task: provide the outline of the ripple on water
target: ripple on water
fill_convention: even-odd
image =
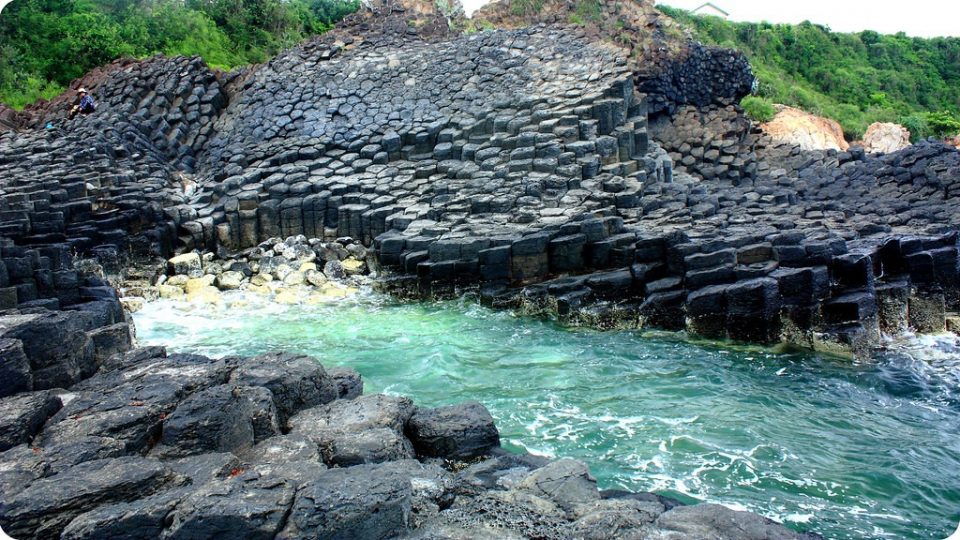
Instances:
[[[568,456],[586,461],[603,487],[659,491],[688,501],[705,500],[761,513],[800,530],[816,531],[829,538],[945,538],[955,529],[960,513],[960,346],[955,335],[890,339],[890,350],[862,364],[798,353],[779,354],[757,347],[722,347],[711,343],[685,341],[674,334],[573,330],[488,309],[471,302],[401,303],[368,292],[338,304],[303,307],[280,306],[238,293],[225,294],[226,304],[243,299],[245,307],[192,308],[170,301],[151,303],[135,316],[140,343],[216,356],[259,353],[281,348],[313,354],[329,365],[349,365],[363,373],[368,390],[408,395],[427,407],[476,398],[486,404],[497,420],[505,446],[551,457]]]

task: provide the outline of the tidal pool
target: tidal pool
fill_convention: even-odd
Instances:
[[[485,404],[495,417],[505,446],[544,455],[573,457],[587,462],[602,487],[654,491],[690,502],[707,501],[761,513],[798,530],[818,532],[828,538],[946,538],[956,529],[960,514],[960,344],[954,335],[906,341],[866,362],[853,362],[803,353],[777,354],[765,349],[690,342],[677,335],[576,329],[487,309],[467,300],[433,303],[404,303],[371,293],[334,304],[314,306],[281,306],[230,293],[226,303],[242,298],[245,304],[226,308],[194,307],[171,301],[153,302],[134,315],[140,345],[165,345],[171,351],[212,355],[253,354],[280,349],[310,353],[326,364],[355,367],[365,377],[366,391],[409,395],[420,405],[436,406],[475,398]]]

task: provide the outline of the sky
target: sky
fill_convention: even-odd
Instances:
[[[960,36],[960,0],[910,0],[906,2],[889,0],[712,0],[714,4],[731,14],[731,19],[740,21],[786,23],[798,23],[806,20],[828,26],[837,32],[857,32],[868,29],[890,34],[902,31],[911,36],[931,37],[936,36]],[[705,0],[667,0],[659,3],[685,9],[693,9],[703,4]],[[487,0],[461,0],[468,14],[487,2]]]

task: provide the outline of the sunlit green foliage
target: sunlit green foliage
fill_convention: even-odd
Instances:
[[[768,122],[772,120],[776,114],[776,110],[773,103],[764,98],[755,96],[748,96],[741,101],[741,105],[749,118],[758,122]]]
[[[746,52],[758,79],[757,95],[773,102],[786,104],[838,120],[848,138],[860,138],[871,122],[890,121],[903,123],[916,138],[947,133],[960,116],[960,38],[912,38],[903,34],[883,35],[870,31],[853,34],[834,33],[825,27],[805,22],[798,25],[759,23],[737,23],[710,16],[698,17],[684,11],[661,6],[663,11],[692,30],[697,38],[706,43],[736,48]]]
[[[143,57],[155,54],[202,56],[212,67],[227,69],[264,60],[282,48],[296,43],[308,36],[326,31],[336,22],[359,8],[359,0],[14,0],[0,12],[0,100],[18,109],[38,99],[54,97],[71,81],[93,68],[123,56]]]

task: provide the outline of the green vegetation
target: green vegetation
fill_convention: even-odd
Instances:
[[[510,3],[510,9],[512,14],[516,16],[532,16],[538,14],[544,6],[545,0],[512,0]]]
[[[50,98],[60,93],[69,82],[96,67],[123,56],[144,57],[159,53],[170,55],[201,55],[211,67],[229,69],[242,65],[261,62],[282,48],[295,44],[308,36],[325,32],[336,22],[359,8],[359,0],[14,0],[0,14],[0,101],[18,109],[40,98]]]
[[[773,103],[767,99],[756,96],[748,96],[740,102],[747,116],[752,120],[759,122],[768,122],[772,120],[776,114],[776,110]]]
[[[798,25],[759,23],[737,23],[710,16],[699,17],[682,10],[659,6],[662,11],[690,29],[696,38],[705,43],[735,48],[747,54],[758,80],[757,95],[771,102],[789,105],[837,120],[843,127],[845,135],[852,139],[861,137],[870,123],[878,121],[902,123],[916,138],[950,135],[960,130],[960,38],[912,38],[903,34],[883,35],[870,31],[853,34],[834,33],[825,27],[805,22]]]
[[[492,30],[496,27],[491,23],[489,21],[463,18],[451,26],[457,29],[458,25],[461,31],[466,34],[472,34],[483,31]]]

